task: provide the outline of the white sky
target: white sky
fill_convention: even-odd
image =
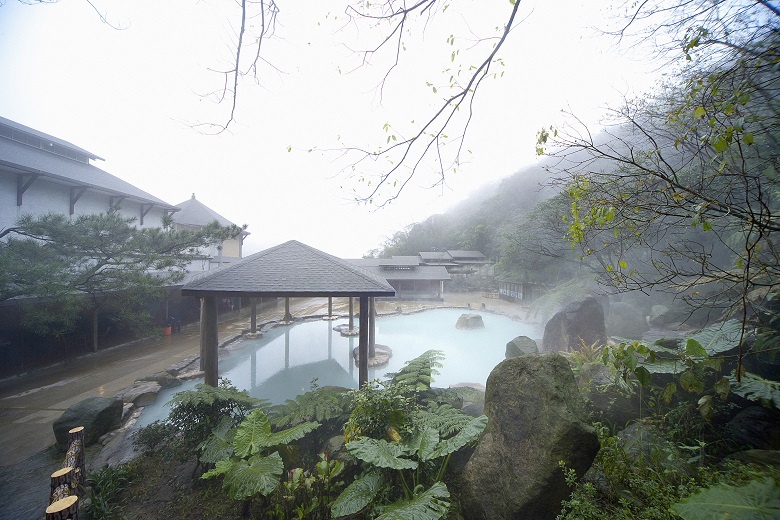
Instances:
[[[0,115],[71,142],[107,159],[95,165],[170,203],[177,204],[195,194],[199,200],[233,222],[248,225],[247,255],[293,238],[339,257],[359,257],[405,226],[447,209],[484,183],[501,179],[534,162],[535,131],[560,120],[560,110],[569,107],[588,121],[595,122],[606,103],[616,104],[623,93],[646,91],[652,81],[651,66],[615,53],[615,42],[594,32],[592,27],[606,25],[608,0],[521,1],[522,23],[513,31],[502,54],[505,76],[482,84],[466,145],[471,159],[448,178],[446,188],[426,189],[432,178],[421,175],[406,188],[400,200],[383,209],[352,203],[352,190],[363,186],[342,172],[345,162],[335,154],[307,151],[356,144],[374,148],[383,142],[385,121],[407,132],[411,120],[421,121],[443,93],[433,94],[426,81],[440,85],[448,79],[441,69],[459,64],[470,65],[468,51],[474,33],[493,36],[512,8],[507,0],[460,0],[430,23],[423,37],[410,39],[402,66],[392,74],[381,103],[374,88],[385,70],[380,56],[370,67],[346,75],[358,59],[348,48],[368,48],[378,32],[344,25],[344,1],[299,2],[280,0],[278,39],[269,42],[267,57],[277,70],[263,68],[260,84],[242,83],[236,123],[221,135],[202,135],[188,124],[196,122],[224,122],[228,108],[199,95],[220,87],[221,78],[207,69],[225,67],[230,57],[233,29],[238,23],[235,3],[228,0],[93,0],[111,22],[127,28],[118,31],[105,24],[85,0],[62,0],[57,4],[24,5],[15,0],[0,1]],[[454,64],[449,61],[452,49],[463,50]],[[444,42],[450,33],[457,37],[454,48]]]

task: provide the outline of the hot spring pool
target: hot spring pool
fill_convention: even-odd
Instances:
[[[250,395],[279,404],[309,390],[314,379],[319,387],[329,385],[358,388],[358,369],[350,353],[358,344],[358,337],[344,337],[332,328],[349,322],[347,318],[330,321],[320,320],[305,321],[291,326],[277,326],[258,339],[243,339],[219,358],[219,374],[238,388],[247,390]],[[386,373],[398,371],[408,361],[431,349],[444,351],[443,366],[434,380],[434,386],[445,387],[463,382],[485,384],[491,369],[505,358],[506,343],[520,335],[541,339],[542,330],[539,326],[528,324],[488,312],[459,309],[435,309],[416,313],[376,318],[375,342],[393,349],[393,356],[389,364],[383,367],[369,370],[369,380],[382,379]],[[203,380],[191,380],[178,387],[160,392],[155,403],[144,410],[137,424],[143,426],[166,416],[168,411],[166,404],[175,393],[192,388]],[[458,317],[466,312],[480,314],[485,325],[484,329],[460,330],[455,328]]]

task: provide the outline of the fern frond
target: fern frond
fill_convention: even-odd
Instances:
[[[429,390],[434,375],[438,375],[440,373],[435,369],[443,367],[440,361],[444,359],[444,353],[440,350],[429,350],[412,360],[407,362],[405,366],[397,372],[385,374],[392,382],[407,385],[416,390],[421,392]]]
[[[269,413],[269,419],[274,428],[297,425],[306,422],[316,421],[321,422],[333,419],[341,419],[345,422],[350,410],[351,399],[348,393],[338,390],[322,388],[299,395],[293,400],[287,400],[285,404],[272,407]]]
[[[430,427],[436,430],[442,438],[448,437],[464,428],[473,418],[448,404],[440,404],[430,403],[426,411],[421,410],[413,413],[413,423],[421,428]]]

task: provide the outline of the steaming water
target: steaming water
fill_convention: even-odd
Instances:
[[[225,357],[219,358],[219,373],[240,389],[245,389],[253,396],[279,404],[309,390],[314,377],[319,386],[332,385],[353,388],[358,386],[358,368],[350,354],[358,344],[358,337],[347,338],[332,330],[335,326],[348,323],[347,318],[330,321],[321,320],[307,321],[291,326],[279,326],[267,332],[259,339],[245,339]],[[485,384],[491,369],[505,358],[506,343],[519,335],[540,338],[542,332],[539,327],[487,312],[470,311],[481,315],[485,325],[484,329],[460,330],[455,328],[458,317],[466,311],[462,309],[435,309],[413,314],[376,318],[376,343],[387,346],[394,352],[390,363],[384,367],[369,370],[369,379],[383,379],[386,373],[398,371],[408,361],[431,349],[444,351],[443,365],[434,381],[434,386],[444,387],[463,382]],[[201,380],[192,380],[179,387],[160,392],[155,403],[144,410],[139,419],[139,427],[165,417],[169,409],[165,405],[176,392],[192,388]]]

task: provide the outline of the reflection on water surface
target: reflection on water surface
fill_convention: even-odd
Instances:
[[[332,321],[320,320],[307,321],[291,326],[275,327],[259,339],[245,339],[219,361],[220,376],[229,379],[238,389],[246,389],[253,396],[278,404],[310,389],[313,378],[320,387],[329,385],[357,388],[359,371],[350,354],[358,344],[358,337],[343,337],[332,328],[347,322],[346,318]],[[442,350],[445,356],[439,375],[435,377],[434,386],[444,387],[463,382],[484,384],[492,368],[504,358],[506,343],[521,334],[536,339],[541,337],[541,329],[537,326],[515,321],[507,317],[486,312],[475,312],[482,316],[486,328],[473,330],[459,330],[454,327],[458,317],[466,311],[462,309],[435,309],[413,314],[376,318],[376,343],[389,346],[394,354],[388,366],[369,370],[369,379],[383,378],[386,373],[397,371],[408,361],[431,349]],[[161,392],[156,403],[145,410],[139,421],[142,426],[165,416],[167,412],[165,405],[174,393],[194,387],[199,381],[190,381],[179,387]]]

